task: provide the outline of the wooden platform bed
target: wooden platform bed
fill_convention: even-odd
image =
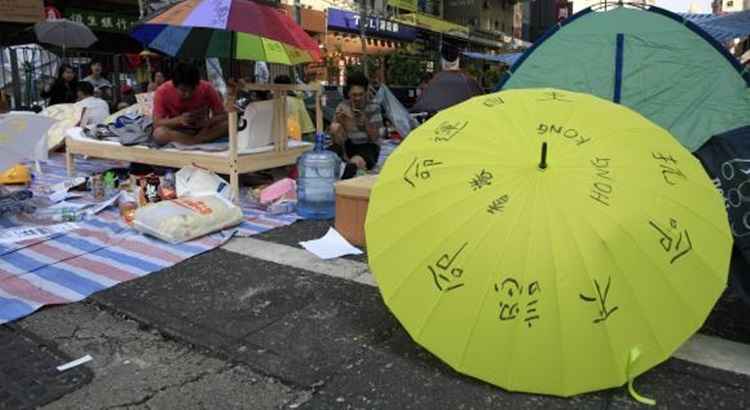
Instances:
[[[305,91],[315,93],[316,105],[316,130],[321,133],[323,126],[323,119],[321,105],[321,88],[316,86],[296,85],[264,85],[243,83],[239,88],[246,90],[274,91],[274,104],[272,130],[272,145],[240,152],[237,145],[238,139],[238,114],[235,108],[236,90],[231,90],[226,104],[229,116],[229,150],[221,152],[189,151],[173,149],[153,149],[143,146],[123,146],[115,142],[101,141],[84,138],[66,136],[66,159],[68,176],[75,176],[75,155],[84,155],[97,158],[135,162],[151,165],[179,168],[192,165],[204,168],[217,173],[230,175],[230,183],[235,201],[239,201],[239,174],[295,164],[300,155],[314,147],[309,143],[289,140],[287,134],[287,111],[286,96],[289,91]]]

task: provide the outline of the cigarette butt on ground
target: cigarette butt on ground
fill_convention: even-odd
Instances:
[[[57,370],[62,372],[81,365],[93,360],[92,356],[88,355],[85,356],[78,359],[62,365],[57,367]]]

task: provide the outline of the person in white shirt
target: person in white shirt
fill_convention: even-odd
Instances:
[[[86,128],[93,127],[104,122],[104,121],[110,114],[109,105],[103,99],[93,96],[94,92],[94,86],[87,82],[80,82],[77,89],[78,101],[75,105],[83,109],[81,119],[79,126]]]

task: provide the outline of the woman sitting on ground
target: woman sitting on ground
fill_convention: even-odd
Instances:
[[[371,170],[377,165],[380,152],[380,139],[384,136],[385,130],[380,106],[369,101],[367,97],[367,93],[369,82],[364,75],[357,73],[349,77],[345,89],[345,95],[348,99],[340,103],[337,107],[333,122],[329,128],[329,132],[333,139],[331,150],[337,153],[346,164],[344,171],[341,177],[345,179],[355,176],[358,171]]]

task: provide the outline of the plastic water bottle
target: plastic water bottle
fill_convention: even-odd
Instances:
[[[57,222],[78,222],[86,219],[87,216],[86,211],[68,207],[61,208],[43,208],[37,209],[34,213],[35,216],[45,218]]]
[[[304,154],[299,159],[297,164],[299,174],[297,186],[298,199],[297,211],[300,216],[310,219],[332,219],[335,214],[335,194],[334,185],[339,176],[341,162],[338,156],[334,153],[325,149],[325,134],[319,133],[316,137],[315,149]]]

